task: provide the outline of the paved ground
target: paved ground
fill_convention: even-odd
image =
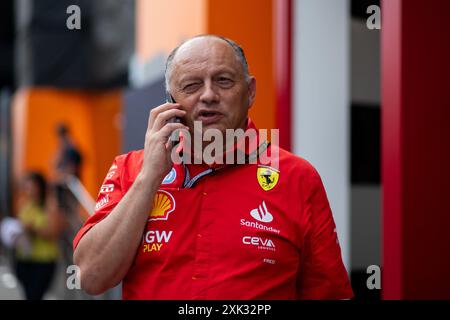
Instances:
[[[53,299],[62,300],[98,299],[121,299],[120,287],[117,287],[100,296],[89,296],[81,290],[68,290],[66,284],[68,274],[66,274],[66,268],[62,261],[60,261],[51,287],[44,297],[44,299],[49,300]],[[15,276],[8,259],[5,255],[0,255],[0,300],[14,300],[23,299],[22,289]]]

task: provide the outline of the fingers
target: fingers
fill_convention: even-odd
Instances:
[[[170,103],[165,103],[151,110],[149,114],[148,124],[148,128],[150,129],[152,128],[157,117],[160,113],[169,110],[174,109],[178,109],[182,106],[180,104],[174,103],[176,104]]]
[[[161,142],[165,144],[167,151],[172,145],[172,141],[169,139],[176,130],[184,129],[187,130],[189,128],[182,123],[174,122],[167,122],[171,119],[175,117],[183,117],[186,113],[186,111],[180,109],[181,106],[178,104],[166,103],[151,110],[149,118],[149,122],[146,135],[146,141],[157,141]]]
[[[181,123],[166,123],[168,124],[164,125],[162,129],[157,133],[164,142],[166,142],[172,134],[174,131],[183,129],[188,130],[188,127],[187,127]]]
[[[183,117],[186,113],[186,111],[179,109],[169,109],[158,114],[153,124],[153,126],[151,130],[157,131],[161,129],[169,120],[175,117]]]

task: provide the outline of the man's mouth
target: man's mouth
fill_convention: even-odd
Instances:
[[[219,121],[223,116],[221,113],[214,111],[201,111],[198,116],[197,119],[197,120],[201,121],[203,125],[207,125],[215,123]]]

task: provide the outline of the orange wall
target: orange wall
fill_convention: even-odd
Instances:
[[[115,155],[120,154],[120,128],[118,124],[118,119],[121,108],[121,92],[93,93],[88,93],[81,91],[44,88],[20,90],[15,97],[13,105],[13,122],[14,142],[13,167],[14,177],[16,181],[28,170],[38,170],[45,174],[48,178],[52,178],[52,160],[57,148],[57,137],[55,133],[55,126],[62,121],[68,125],[72,138],[83,154],[83,166],[81,174],[82,181],[88,191],[94,199],[106,173]]]
[[[192,36],[206,32],[206,12],[207,0],[137,0],[136,8],[136,46],[137,56],[140,61],[152,60],[154,56],[159,54],[166,55],[182,41]]]
[[[273,67],[273,50],[274,42],[272,32],[273,9],[272,0],[234,0],[220,1],[210,0],[208,3],[208,33],[224,36],[235,41],[243,47],[249,64],[250,73],[256,77],[257,83],[257,91],[255,103],[250,111],[250,116],[254,121],[257,127],[266,129],[275,128],[275,91]]]

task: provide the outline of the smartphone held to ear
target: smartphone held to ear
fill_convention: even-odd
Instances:
[[[167,90],[166,93],[166,101],[169,103],[176,103],[176,102],[172,96]],[[176,141],[178,141],[174,135],[176,135],[176,132],[172,132],[172,135],[170,139],[172,142],[172,148],[175,147],[176,143]],[[181,119],[178,117],[174,117],[170,119],[169,118],[168,123],[181,123]]]
[[[166,91],[166,101],[169,103],[176,103],[176,102],[170,93]],[[174,117],[172,118],[167,122],[172,123],[181,123],[181,119],[178,117]]]

